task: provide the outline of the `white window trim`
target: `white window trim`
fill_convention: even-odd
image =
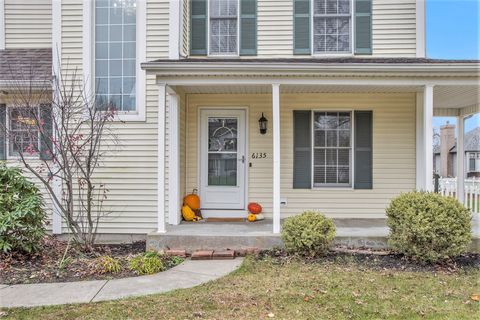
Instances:
[[[19,154],[11,154],[10,149],[11,147],[10,134],[7,134],[6,139],[6,150],[7,160],[20,160],[21,158]],[[6,108],[6,125],[8,129],[8,132],[11,132],[10,111],[15,108],[22,108],[18,106],[12,106],[7,105]],[[36,160],[40,159],[40,152],[37,153],[33,155],[24,155],[25,160],[26,159],[31,159]],[[38,150],[40,150],[41,139],[40,138],[40,133],[38,133]],[[36,108],[38,113],[39,111],[40,113],[40,107],[38,106],[32,106],[29,108]]]
[[[145,1],[137,0],[136,3],[136,88],[136,110],[131,112],[119,112],[114,120],[121,121],[145,121],[146,117],[146,75],[145,71],[141,69],[141,63],[146,60],[146,5]],[[94,35],[95,30],[94,17],[94,13],[95,5],[93,0],[83,0],[83,63],[84,87],[89,89],[90,93],[94,93],[95,76],[94,69],[94,52],[95,48]]]
[[[5,48],[6,37],[5,24],[5,0],[0,0],[0,50],[4,50]]]
[[[354,131],[355,127],[354,114],[355,111],[352,109],[310,109],[311,115],[311,190],[354,190],[354,172],[355,168],[354,147]],[[314,153],[315,149],[314,134],[315,133],[314,126],[315,121],[314,116],[316,112],[346,112],[350,113],[351,128],[350,143],[351,156],[350,173],[350,184],[342,184],[334,185],[336,184],[315,185],[314,180]]]
[[[210,56],[218,58],[225,57],[239,57],[240,55],[240,0],[237,0],[237,50],[236,54],[232,53],[232,54],[225,53],[213,54],[210,51],[210,1],[212,0],[207,0],[207,55]]]
[[[314,4],[315,0],[311,0],[310,3],[310,39],[311,57],[349,57],[354,56],[355,30],[354,24],[355,0],[350,0],[350,52],[337,52],[339,53],[331,52],[327,52],[323,53],[319,52],[315,52],[314,47]]]

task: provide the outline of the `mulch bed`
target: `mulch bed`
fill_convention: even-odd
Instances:
[[[428,264],[413,260],[399,254],[386,250],[381,251],[365,249],[349,249],[342,247],[336,247],[324,256],[316,257],[301,257],[289,255],[284,250],[270,250],[261,252],[257,258],[262,259],[267,258],[273,258],[277,263],[281,264],[300,259],[306,263],[329,264],[333,263],[337,264],[354,265],[358,268],[367,270],[398,271],[429,272],[438,272],[451,273],[464,271],[470,269],[480,269],[480,253],[468,253],[447,261],[435,264]]]
[[[97,262],[99,257],[108,256],[119,259],[122,265],[127,267],[129,258],[135,255],[145,252],[145,242],[142,241],[129,244],[111,245],[97,245],[90,251],[85,251],[71,244],[63,264],[61,262],[67,246],[67,242],[59,240],[53,237],[46,237],[42,251],[32,255],[20,254],[6,254],[0,253],[0,284],[15,284],[55,282],[64,282],[84,280],[95,280],[121,278],[136,276],[137,274],[128,268],[124,267],[122,271],[117,273],[103,273]]]

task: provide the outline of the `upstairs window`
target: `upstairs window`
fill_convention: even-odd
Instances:
[[[238,8],[239,4],[238,0],[209,0],[209,51],[211,55],[238,55]]]
[[[136,0],[95,0],[95,48],[94,52],[95,58],[95,86],[97,102],[99,106],[104,106],[108,105],[120,112],[126,113],[136,111],[136,14]]]
[[[344,53],[348,53],[352,52],[351,45],[352,24],[351,19],[351,0],[313,0],[313,54]]]

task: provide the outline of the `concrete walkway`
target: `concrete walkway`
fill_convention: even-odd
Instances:
[[[153,275],[110,280],[81,281],[77,282],[33,284],[24,284],[7,286],[0,284],[0,307],[28,307],[93,302],[118,299],[129,297],[160,293],[183,288],[190,288],[221,277],[226,275],[238,268],[242,264],[243,258],[237,258],[232,260],[211,260],[195,261],[187,260],[180,265],[166,271]]]

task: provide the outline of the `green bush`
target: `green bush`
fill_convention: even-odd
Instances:
[[[119,260],[115,258],[108,256],[103,256],[97,259],[97,266],[98,270],[102,273],[118,273],[122,271],[122,266]]]
[[[159,257],[157,253],[153,252],[146,252],[145,254],[139,255],[135,257],[130,260],[130,269],[134,271],[140,275],[152,274],[157,273],[165,269],[162,259]]]
[[[38,250],[42,240],[46,233],[44,225],[45,216],[43,200],[41,194],[36,186],[25,178],[19,168],[13,168],[0,165],[0,248],[3,252],[20,251],[30,253]]]
[[[462,204],[452,197],[446,197],[435,193],[415,192],[403,193],[392,201],[386,211],[387,215],[387,224],[390,228],[389,244],[399,252],[423,262],[434,262],[454,257],[465,252],[471,240],[471,214]]]
[[[306,211],[301,214],[286,219],[282,227],[282,231],[281,236],[286,248],[287,252],[303,255],[308,255],[312,256],[326,253],[335,236],[335,226],[332,219],[327,218],[321,213],[314,211]]]

